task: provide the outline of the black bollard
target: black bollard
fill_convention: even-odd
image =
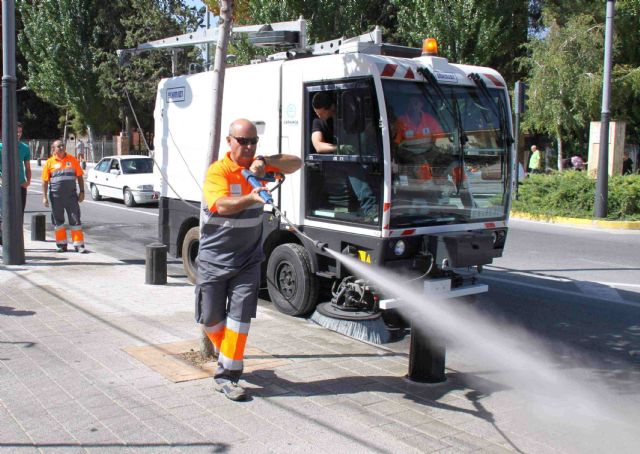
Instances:
[[[43,214],[37,214],[31,216],[31,241],[46,241],[46,216]]]
[[[445,360],[446,348],[442,339],[436,334],[428,335],[418,323],[412,323],[411,330],[409,361],[409,369],[407,377],[412,381],[426,383],[438,383],[446,380],[445,371]]]
[[[42,166],[42,162],[41,158],[38,158],[37,161],[37,166],[40,167]]]
[[[153,243],[146,246],[146,263],[145,284],[154,285],[165,285],[167,282],[166,246],[160,243]]]

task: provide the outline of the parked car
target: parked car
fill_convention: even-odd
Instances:
[[[114,198],[123,200],[126,206],[131,207],[141,203],[157,202],[160,194],[154,190],[153,160],[147,156],[127,155],[104,157],[94,168],[89,170],[87,179],[92,199],[98,201],[105,197]]]

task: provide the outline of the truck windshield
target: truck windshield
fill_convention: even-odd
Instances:
[[[482,94],[476,86],[463,86],[441,85],[444,98],[422,82],[385,80],[383,86],[391,138],[391,163],[392,183],[391,206],[391,228],[440,224],[476,222],[504,218],[508,196],[508,147],[505,142],[510,132],[502,130],[508,127],[505,121],[500,121],[499,103],[506,103],[503,90],[489,89],[490,97]]]

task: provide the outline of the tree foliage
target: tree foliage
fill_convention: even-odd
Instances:
[[[439,53],[454,62],[493,67],[503,74],[508,81],[516,80],[517,68],[514,64],[515,59],[523,54],[521,45],[526,42],[529,19],[529,0],[392,0],[392,4],[397,7],[397,18],[399,34],[404,37],[409,45],[420,46],[424,38],[433,37],[439,41]]]
[[[19,40],[19,45],[27,60],[28,86],[40,97],[60,107],[69,108],[77,129],[90,124],[98,132],[114,131],[117,127],[123,110],[123,83],[131,84],[131,91],[139,106],[152,104],[157,82],[162,73],[154,56],[149,63],[135,63],[133,67],[120,72],[115,50],[166,36],[168,32],[183,33],[189,26],[195,27],[195,10],[186,7],[184,0],[115,0],[108,2],[97,0],[41,0],[37,2],[21,0],[19,4],[24,30]]]

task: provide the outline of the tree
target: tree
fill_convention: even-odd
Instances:
[[[397,7],[398,33],[407,39],[407,44],[421,47],[422,40],[428,37],[433,37],[438,41],[440,54],[457,63],[472,64],[496,68],[508,81],[516,81],[518,68],[514,61],[524,53],[521,47],[527,40],[529,13],[529,0],[392,0],[392,4]]]
[[[559,164],[562,158],[565,143],[572,144],[579,150],[583,150],[590,121],[599,119],[602,88],[604,43],[604,19],[605,8],[602,2],[546,2],[542,21],[548,25],[545,36],[533,38],[527,47],[528,55],[520,60],[525,71],[529,73],[529,106],[523,125],[524,130],[541,132],[551,135],[558,142]],[[636,141],[640,120],[640,38],[636,32],[640,25],[640,0],[619,0],[616,5],[611,107],[612,119],[628,121],[627,130]],[[575,5],[582,7],[567,18],[567,9]]]
[[[534,130],[548,134],[556,139],[558,150],[558,169],[562,169],[563,141],[569,138],[578,138],[592,119],[597,118],[601,92],[603,43],[603,25],[598,23],[590,16],[580,15],[572,17],[563,27],[553,22],[544,38],[532,40],[528,47],[530,55],[522,60],[529,70],[529,96],[528,107],[522,127],[526,130]]]
[[[78,130],[89,124],[99,132],[111,132],[117,128],[124,101],[123,84],[129,84],[135,102],[139,106],[153,105],[155,86],[161,75],[167,74],[168,65],[158,56],[147,62],[135,62],[130,68],[120,71],[115,50],[173,34],[184,33],[188,28],[197,26],[194,8],[185,7],[185,0],[115,0],[108,2],[97,0],[43,0],[36,2],[20,0],[19,6],[25,31],[20,37],[19,45],[27,60],[28,86],[40,97],[58,106],[68,108]],[[151,108],[147,108],[141,116],[148,125]]]

